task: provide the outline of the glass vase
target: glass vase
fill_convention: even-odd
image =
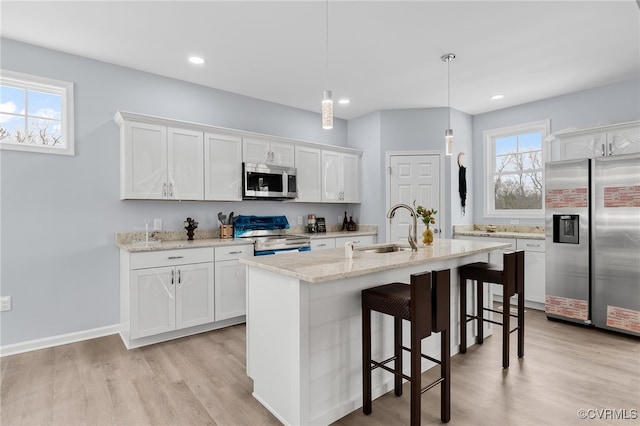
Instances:
[[[433,231],[430,229],[428,228],[423,231],[423,243],[426,245],[432,245],[434,240]]]

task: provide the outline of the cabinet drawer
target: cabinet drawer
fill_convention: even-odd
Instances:
[[[322,239],[312,239],[311,242],[311,250],[316,250],[331,249],[336,247],[336,245],[335,238],[324,238]]]
[[[530,251],[541,252],[545,252],[545,240],[521,239],[517,239],[517,249],[521,250]]]
[[[375,236],[369,235],[365,236],[343,237],[339,237],[335,239],[336,248],[343,247],[346,242],[352,242],[356,246],[371,245],[375,243]]]
[[[148,252],[132,253],[130,259],[131,269],[139,269],[155,267],[170,266],[206,262],[213,262],[213,248],[201,248],[183,249],[156,251]]]
[[[215,247],[215,261],[231,260],[253,256],[253,248],[254,248],[252,244],[247,244],[245,245],[223,246]]]

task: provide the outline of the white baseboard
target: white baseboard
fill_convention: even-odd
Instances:
[[[116,334],[120,331],[120,324],[114,324],[114,325],[87,330],[44,338],[8,345],[0,346],[0,357],[38,350],[56,346],[68,344],[109,335]]]

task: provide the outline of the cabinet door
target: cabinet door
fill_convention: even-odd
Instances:
[[[265,140],[256,139],[250,138],[243,138],[243,149],[242,156],[244,162],[249,163],[268,164],[271,158],[269,142]]]
[[[517,239],[517,248],[525,250],[525,300],[536,302],[543,304],[545,303],[545,240]]]
[[[331,151],[322,150],[322,201],[327,202],[333,202],[340,201],[341,191],[341,162],[340,153]]]
[[[213,262],[206,263],[176,266],[176,329],[184,328],[202,324],[214,321],[214,275]]]
[[[205,200],[235,201],[239,201],[243,198],[241,192],[242,186],[242,151],[241,138],[230,136],[206,133],[204,143],[205,161]]]
[[[606,142],[606,133],[584,133],[565,137],[559,136],[560,152],[560,160],[587,158],[604,155],[604,151]]]
[[[230,318],[241,316],[246,314],[246,267],[237,260],[215,261],[215,320],[218,321]]]
[[[168,198],[182,200],[204,200],[204,173],[203,132],[174,128],[168,128]]]
[[[297,171],[297,191],[298,195],[296,201],[301,202],[319,202],[322,200],[321,193],[321,153],[320,149],[298,146],[295,149],[295,164]]]
[[[124,134],[121,141],[121,199],[165,199],[167,195],[167,130],[165,126],[133,122],[126,122],[124,126]]]
[[[289,143],[272,141],[270,145],[271,158],[270,163],[285,167],[295,167],[295,149],[294,145]]]
[[[607,132],[608,155],[615,155],[635,153],[640,152],[640,125],[634,125],[636,126],[625,127]]]
[[[342,191],[342,201],[349,203],[359,203],[361,200],[360,193],[361,195],[360,182],[360,165],[359,156],[356,155],[343,153],[341,154],[342,160],[341,169]]]
[[[144,269],[130,271],[130,291],[131,339],[139,338],[175,330],[175,269],[171,267]]]

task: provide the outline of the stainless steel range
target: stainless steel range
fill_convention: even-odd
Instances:
[[[310,237],[302,234],[290,234],[285,231],[290,228],[286,216],[241,216],[234,222],[234,236],[237,238],[244,238],[251,239],[254,243],[254,256],[267,255],[292,251],[310,251]]]

